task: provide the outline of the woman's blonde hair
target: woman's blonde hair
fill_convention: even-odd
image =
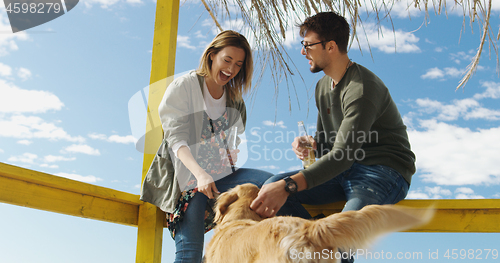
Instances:
[[[246,38],[239,33],[231,30],[227,30],[220,33],[216,36],[205,50],[201,58],[199,69],[197,71],[198,74],[205,77],[213,77],[211,74],[212,63],[211,54],[217,55],[216,54],[226,47],[231,46],[243,49],[245,53],[245,61],[238,74],[225,85],[225,89],[231,100],[241,99],[243,94],[246,94],[251,88],[251,83],[253,71],[253,62],[251,48]]]

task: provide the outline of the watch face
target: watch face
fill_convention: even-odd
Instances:
[[[289,191],[289,192],[293,193],[297,191],[297,187],[295,183],[293,182],[287,182],[287,184],[286,185]]]

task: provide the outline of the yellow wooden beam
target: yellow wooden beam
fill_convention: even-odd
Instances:
[[[140,201],[138,196],[131,194],[47,174],[6,164],[0,162],[0,202],[80,217],[133,226],[142,224],[144,229],[138,232],[138,247],[149,247],[145,250],[138,250],[138,257],[154,255],[151,261],[142,261],[138,258],[138,262],[158,262],[161,252],[162,233],[165,222],[164,213],[160,211],[154,206]],[[420,208],[434,206],[436,210],[436,214],[434,218],[428,225],[409,230],[411,232],[490,232],[500,233],[500,199],[474,199],[452,200],[441,199],[437,200],[402,200],[398,205]],[[344,205],[344,201],[320,206],[305,206],[313,216],[320,213],[327,215],[340,212]]]
[[[167,86],[173,79],[175,68],[175,58],[179,12],[179,0],[158,0],[156,10],[155,24],[152,53],[152,60],[150,82],[148,98],[147,119],[144,152],[142,175],[142,182],[144,179],[162,139],[162,132],[160,120],[157,109]],[[165,218],[165,213],[153,205],[146,203],[140,206],[138,224],[138,234],[136,258],[136,262],[145,263],[161,263],[161,258],[163,229]]]
[[[161,262],[161,256],[163,232],[163,228],[165,220],[165,214],[155,206],[146,202],[145,204],[140,206],[139,214],[140,214],[138,225],[139,227],[137,241],[136,262],[153,262],[157,263]]]
[[[413,232],[476,232],[491,233],[493,232],[500,233],[500,224],[497,223],[500,221],[500,199],[455,199],[451,200],[445,199],[437,200],[403,200],[399,204],[412,207],[428,207],[432,205],[436,207],[436,213],[432,221],[427,225],[411,230]]]
[[[162,140],[162,132],[160,120],[158,112],[158,107],[168,85],[173,79],[175,71],[175,57],[177,37],[177,32],[179,12],[179,0],[158,0],[157,3],[153,43],[151,72],[148,98],[146,132],[145,135],[145,144],[142,175],[143,179],[147,172],[157,150]]]
[[[404,200],[396,204],[410,207],[421,208],[433,206],[436,210],[436,214],[429,224],[413,229],[408,230],[407,232],[472,232],[495,233],[500,233],[500,205],[500,199],[452,199],[454,200],[443,199],[433,200]],[[305,205],[306,209],[314,216],[322,213],[328,215],[340,212],[346,202],[337,202],[337,203],[315,206],[309,206]]]
[[[137,249],[137,262],[160,262],[161,252],[162,233],[165,222],[164,214],[154,206],[140,201],[138,196],[131,194],[55,176],[6,164],[0,162],[0,202],[80,217],[133,226],[139,225],[143,227],[138,233],[138,248],[146,247],[149,249]],[[451,200],[442,199],[438,200],[404,200],[397,204],[417,208],[435,206],[436,214],[434,218],[428,225],[407,231],[410,232],[489,232],[500,233],[500,199],[477,199]],[[327,215],[340,212],[345,202],[339,202],[331,204],[316,206],[305,206],[313,216],[320,213]],[[141,261],[145,257],[150,257],[150,261]]]
[[[133,226],[138,225],[138,217],[139,207],[142,203],[136,195],[118,191],[43,173],[6,164],[0,162],[0,202],[69,215]]]

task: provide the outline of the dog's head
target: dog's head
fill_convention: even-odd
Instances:
[[[232,221],[240,219],[249,219],[259,221],[264,220],[259,215],[250,209],[250,205],[257,196],[260,188],[252,184],[248,183],[246,184],[239,185],[220,195],[217,200],[215,221],[217,224],[221,224]]]

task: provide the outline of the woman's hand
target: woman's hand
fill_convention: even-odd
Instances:
[[[215,194],[221,194],[218,190],[212,177],[206,173],[196,176],[197,180],[197,186],[198,192],[200,192],[206,195],[209,199],[213,199],[215,196]]]
[[[178,157],[182,162],[189,170],[194,175],[197,180],[197,188],[199,192],[201,192],[211,199],[214,198],[214,193],[219,194],[213,179],[203,168],[201,168],[192,155],[188,147],[186,146],[181,146],[177,153]]]

